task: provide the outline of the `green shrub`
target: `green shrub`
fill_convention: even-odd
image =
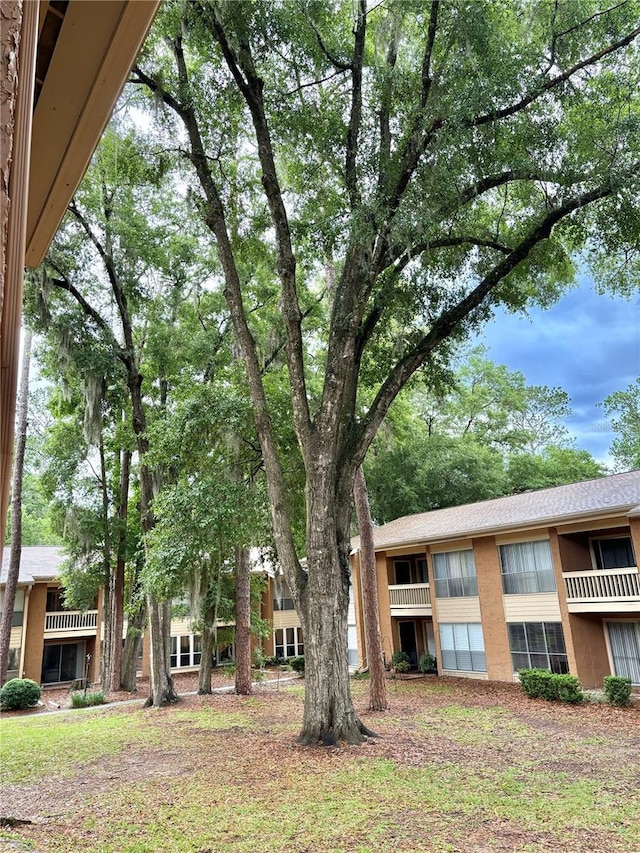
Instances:
[[[302,674],[304,674],[305,670],[305,660],[304,655],[289,658],[288,663],[295,672]]]
[[[104,692],[100,691],[86,693],[82,692],[72,692],[71,697],[71,702],[72,708],[81,708],[105,704],[106,699]]]
[[[236,672],[236,662],[227,660],[222,665],[222,669],[225,676],[229,677],[233,677]]]
[[[403,651],[397,651],[392,654],[391,661],[392,667],[398,672],[406,672],[410,667],[410,659],[407,653]]]
[[[578,679],[574,676],[567,674],[556,674],[544,669],[520,669],[518,672],[521,686],[526,695],[530,698],[540,698],[550,701],[560,701],[568,703],[581,703],[584,699]]]
[[[557,696],[554,686],[552,684],[552,674],[549,670],[535,669],[520,669],[518,672],[522,688],[525,694],[530,698],[543,698],[549,701],[555,700]]]
[[[278,666],[286,664],[286,658],[280,656],[274,655],[272,656],[266,656],[264,659],[264,664],[267,666]]]
[[[263,651],[262,647],[256,647],[252,652],[252,666],[259,669],[264,668],[266,661]]]
[[[620,707],[625,707],[630,704],[630,700],[632,685],[631,681],[628,677],[614,676],[606,676],[604,679],[604,691],[607,702]]]
[[[422,674],[436,672],[436,660],[434,656],[427,652],[424,652],[420,657],[418,663],[418,669]]]
[[[6,682],[0,691],[0,705],[3,710],[24,710],[35,705],[41,697],[41,689],[37,683],[30,679],[25,679],[15,678]]]
[[[577,677],[569,674],[554,674],[552,678],[552,682],[557,693],[558,700],[565,703],[578,704],[584,702],[584,696],[581,690],[579,681]]]

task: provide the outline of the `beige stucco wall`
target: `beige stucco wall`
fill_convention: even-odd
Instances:
[[[513,670],[503,606],[503,599],[501,575],[498,552],[495,537],[482,537],[473,540],[473,544],[484,639],[488,678],[494,680],[513,681]]]
[[[46,582],[33,585],[28,597],[27,622],[25,634],[24,676],[40,683],[44,642],[44,634],[47,588]]]

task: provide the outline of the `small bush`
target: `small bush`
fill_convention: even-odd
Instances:
[[[630,704],[630,700],[632,685],[631,681],[628,677],[614,676],[606,676],[604,679],[604,691],[607,702],[613,705],[621,707],[625,707]]]
[[[37,683],[30,679],[25,679],[15,678],[6,682],[0,691],[0,705],[3,710],[24,710],[35,705],[41,697],[41,689]]]
[[[265,666],[278,666],[286,664],[286,658],[279,656],[274,655],[272,656],[265,656],[264,661]]]
[[[578,704],[584,702],[584,697],[577,677],[569,674],[554,674],[552,678],[552,682],[557,693],[558,700],[565,703]]]
[[[582,702],[584,698],[577,677],[567,674],[555,674],[543,669],[520,669],[518,673],[521,686],[526,695],[530,698],[540,698],[550,701],[560,701],[573,704]]]
[[[396,671],[401,672],[407,671],[410,667],[410,659],[407,653],[403,651],[397,651],[392,654],[391,661],[392,666]]]
[[[225,676],[229,677],[233,677],[236,672],[236,665],[234,661],[225,661],[222,665],[222,669]]]
[[[436,660],[434,656],[427,652],[424,652],[420,657],[418,663],[418,669],[422,674],[436,672]]]
[[[266,661],[263,651],[262,647],[256,647],[252,653],[252,666],[259,669],[264,668]]]
[[[557,694],[555,688],[552,683],[552,674],[549,670],[535,669],[520,669],[518,672],[522,689],[529,698],[543,698],[549,701],[557,700]]]
[[[302,674],[304,674],[305,670],[305,660],[304,655],[289,658],[288,663],[295,672]]]
[[[82,708],[104,704],[106,700],[104,692],[100,691],[86,693],[82,692],[72,692],[71,697],[71,702],[72,708]]]

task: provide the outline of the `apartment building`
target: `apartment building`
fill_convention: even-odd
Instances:
[[[97,640],[101,631],[101,605],[98,596],[92,609],[82,612],[65,609],[58,573],[63,559],[63,552],[57,547],[24,547],[22,551],[19,576],[13,615],[9,657],[8,678],[25,677],[44,685],[72,681],[86,677],[93,681],[99,677],[99,644]],[[10,550],[5,547],[0,580],[0,605],[3,597]]]
[[[64,555],[60,548],[39,546],[22,548],[19,579],[12,622],[8,678],[27,677],[43,685],[66,683],[85,677],[94,682],[98,680],[100,671],[100,647],[103,636],[102,609],[102,591],[98,596],[92,608],[84,612],[70,610],[65,607],[59,572]],[[264,654],[286,658],[304,654],[304,640],[299,618],[285,580],[266,562],[256,561],[254,571],[266,577],[265,588],[262,596],[260,616],[272,624],[271,634],[261,642]],[[201,660],[201,635],[193,628],[186,600],[178,603],[170,631],[170,665],[173,673],[197,670]],[[219,622],[218,627],[218,643],[214,651],[214,665],[235,659],[234,622]],[[350,663],[357,666],[355,612],[352,606],[350,630]],[[5,547],[0,576],[0,607],[1,611],[10,550]],[[146,635],[143,639],[139,669],[144,676],[149,674],[149,653]]]
[[[640,685],[640,586],[636,556],[640,551],[640,470],[597,479],[404,517],[377,528],[374,533],[381,632],[386,660],[397,650],[405,651],[414,665],[425,650],[436,656],[439,674],[512,682],[519,667],[541,667],[578,676],[584,689],[601,686],[603,677],[612,674],[630,677],[634,685]],[[352,558],[359,647],[365,651],[359,567],[359,542],[356,538]],[[366,651],[361,653],[360,664],[366,666]]]

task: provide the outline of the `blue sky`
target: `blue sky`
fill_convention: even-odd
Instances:
[[[587,449],[599,460],[610,463],[608,452],[613,435],[602,408],[597,406],[613,391],[626,389],[640,374],[640,295],[629,301],[595,293],[589,279],[582,278],[580,284],[549,310],[532,309],[528,316],[510,315],[500,310],[479,338],[488,348],[488,357],[524,374],[529,385],[561,386],[570,396],[573,415],[566,423],[578,447]]]

